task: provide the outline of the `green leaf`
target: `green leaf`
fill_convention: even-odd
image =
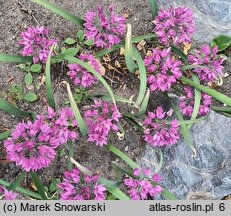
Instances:
[[[211,109],[218,112],[226,112],[231,113],[231,107],[222,107],[214,106],[210,106]]]
[[[37,73],[41,72],[42,66],[43,65],[37,64],[33,64],[33,66],[32,64],[30,68],[31,72],[33,72]]]
[[[201,91],[195,88],[194,89],[194,106],[192,115],[190,120],[195,120],[198,114],[201,101]],[[198,76],[194,74],[192,76],[193,81],[198,84],[200,84],[200,81]],[[187,127],[189,128],[193,125],[191,124]]]
[[[70,48],[62,50],[62,53],[61,54],[63,58],[70,56],[76,56],[79,51],[79,48]]]
[[[52,192],[56,191],[57,189],[57,184],[60,183],[60,179],[58,178],[54,178],[54,180],[53,178],[49,187],[49,191]]]
[[[53,12],[63,17],[68,20],[69,20],[82,27],[85,22],[84,20],[74,15],[63,9],[59,7],[54,5],[54,4],[47,2],[49,1],[41,0],[31,0],[31,1],[36,3]]]
[[[145,96],[141,105],[139,113],[135,114],[136,117],[141,117],[145,114],[148,104],[150,96],[150,91],[149,88]]]
[[[108,91],[109,95],[111,96],[112,100],[113,103],[116,104],[115,101],[116,101],[115,98],[114,94],[110,87],[101,75],[91,67],[91,66],[77,58],[69,56],[68,56],[64,58],[66,59],[66,60],[77,63],[78,64],[85,68],[91,73],[96,76],[105,87]]]
[[[47,199],[46,191],[41,181],[35,172],[30,171],[30,174],[33,181],[37,189],[43,200],[47,200],[48,198]]]
[[[64,42],[69,45],[72,45],[76,43],[76,42],[73,38],[67,37],[69,38],[66,38]]]
[[[131,199],[127,196],[118,188],[113,189],[107,188],[108,191],[120,200],[129,200]]]
[[[31,85],[33,81],[33,77],[32,77],[31,73],[27,73],[24,78],[24,80],[27,86]]]
[[[134,72],[137,67],[137,66],[133,58],[133,54],[132,41],[132,28],[131,24],[127,24],[127,32],[125,42],[125,60],[127,67],[129,71],[129,72],[134,73]]]
[[[81,43],[84,39],[84,34],[83,30],[79,30],[77,33],[77,37]]]
[[[177,198],[171,193],[166,189],[164,189],[161,194],[167,199],[170,200],[177,200]]]
[[[37,100],[37,98],[38,98],[36,94],[32,92],[28,92],[30,93],[27,93],[24,97],[25,100],[29,102],[33,102]]]
[[[105,55],[106,54],[108,54],[118,49],[119,48],[124,47],[125,43],[124,39],[123,41],[115,45],[114,45],[109,49],[104,49],[100,51],[95,54],[95,57],[98,58]],[[148,33],[150,34],[147,34],[139,36],[132,38],[132,43],[137,43],[141,41],[141,40],[145,40],[154,38],[157,39],[157,38],[156,34],[152,33]]]
[[[102,177],[99,177],[98,180],[99,183],[104,185],[108,188],[115,189],[116,188],[118,183],[114,181],[112,181]]]
[[[218,46],[218,50],[221,51],[222,51],[228,48],[231,44],[231,37],[228,35],[218,35],[218,36],[214,38],[211,42],[211,47],[218,45],[216,46]]]
[[[73,111],[75,117],[78,123],[78,125],[83,136],[86,136],[88,132],[87,126],[86,125],[83,119],[76,103],[71,90],[69,83],[68,83],[65,81],[61,82],[66,85],[68,96],[68,97],[70,101],[71,107]]]
[[[33,113],[31,112],[27,112],[20,109],[19,109],[8,102],[0,98],[0,109],[10,114],[17,116],[21,118],[28,117],[32,117]]]
[[[190,133],[186,125],[182,124],[180,126],[180,131],[189,147],[191,148],[194,154],[195,156],[196,154],[196,150],[195,146],[194,146],[191,138]],[[176,105],[172,102],[167,93],[164,93],[165,97],[168,99],[173,110],[174,110],[178,120],[183,122],[184,120],[184,119],[181,113]]]
[[[175,46],[171,46],[172,51],[176,53],[176,55],[177,53],[179,57],[180,56],[183,62],[188,65],[188,58],[179,48]]]
[[[94,40],[93,39],[89,39],[83,42],[83,43],[88,46],[92,46],[94,44]]]
[[[14,84],[11,86],[11,90],[10,88],[11,92],[12,92],[16,94],[15,97],[15,99],[19,100],[19,101],[23,100],[24,94],[23,93],[23,89],[21,85],[19,84]]]
[[[50,75],[51,69],[51,54],[53,50],[54,46],[55,45],[53,45],[50,50],[50,52],[47,58],[45,72],[46,83],[45,84],[47,96],[48,102],[50,107],[54,109],[55,111],[55,102],[53,92],[51,80],[51,73]]]
[[[9,137],[11,133],[11,130],[7,130],[1,133],[0,134],[0,140],[1,140],[5,139]]]
[[[133,49],[133,53],[135,58],[137,62],[140,73],[140,85],[139,94],[136,101],[136,105],[139,106],[142,102],[145,96],[147,85],[147,75],[146,70],[143,59],[142,58],[138,51],[134,46]]]
[[[158,12],[158,8],[156,0],[149,0],[150,2],[150,4],[152,12],[152,18],[154,19]]]
[[[139,167],[137,163],[136,163],[132,160],[125,154],[115,147],[113,145],[109,144],[107,145],[106,146],[107,149],[115,154],[123,160],[130,166],[134,169],[135,168]]]
[[[202,85],[198,84],[191,80],[183,76],[180,79],[181,81],[186,83],[206,93],[217,99],[219,101],[227,105],[231,106],[231,98],[213,89],[211,89]]]
[[[5,62],[14,62],[21,63],[32,62],[33,60],[34,59],[30,56],[22,56],[18,55],[6,54],[0,54],[0,61]]]
[[[8,187],[9,190],[15,190],[15,189],[22,181],[25,177],[26,175],[26,171],[22,171],[22,172],[16,179],[16,180],[11,183]]]
[[[31,191],[19,186],[18,185],[15,189],[15,191],[18,191],[22,193],[23,194],[25,194],[36,199],[37,199],[41,200],[42,198],[39,194]],[[0,180],[0,185],[3,185],[7,187],[11,184],[10,183],[1,179]]]

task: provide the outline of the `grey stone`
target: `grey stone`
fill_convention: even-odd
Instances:
[[[182,6],[187,6],[191,8],[194,12],[195,16],[197,30],[193,37],[197,42],[202,43],[208,43],[216,36],[220,34],[226,34],[231,35],[231,0],[194,0],[190,1],[186,0],[176,0],[172,1],[168,0],[158,0],[158,5],[166,7],[170,5],[177,6],[181,5]]]
[[[231,193],[231,119],[211,111],[207,119],[193,125],[190,131],[193,142],[196,148],[197,153],[195,156],[187,144],[182,138],[178,143],[178,144],[162,148],[164,159],[164,163],[159,173],[163,178],[162,185],[171,191],[179,199],[219,199]],[[156,148],[147,145],[143,157],[138,162],[141,167],[151,166],[154,172],[159,162],[159,154]],[[162,199],[162,196],[157,198]]]

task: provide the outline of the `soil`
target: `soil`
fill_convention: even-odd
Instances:
[[[31,25],[42,25],[47,26],[50,30],[51,35],[62,41],[67,37],[74,37],[79,27],[61,17],[35,4],[28,0],[0,0],[0,53],[16,54],[20,54],[20,47],[16,43],[19,39],[19,33],[27,27]],[[75,151],[74,158],[79,162],[86,166],[91,167],[94,171],[98,172],[104,177],[112,179],[115,175],[110,164],[114,161],[121,163],[119,159],[109,152],[104,148],[100,148],[93,144],[86,142],[86,139],[80,138],[75,144]],[[150,32],[152,28],[151,19],[151,11],[148,0],[124,1],[112,1],[102,0],[103,5],[108,5],[113,2],[117,4],[117,10],[128,14],[128,19],[134,28],[133,35],[139,35]],[[110,136],[110,143],[116,146],[120,149],[125,152],[133,159],[141,157],[143,148],[145,144],[142,138],[142,134],[125,121],[121,121],[125,131],[125,136],[123,140],[119,140],[116,135]],[[139,80],[136,75],[131,75],[126,71],[119,71],[125,75],[121,76],[117,71],[107,73],[105,78],[114,90],[116,95],[129,98],[133,95],[137,95],[139,83]],[[7,91],[12,84],[20,83],[24,83],[24,73],[18,69],[17,64],[13,63],[4,63],[0,62],[0,91]],[[82,1],[84,0],[50,0],[50,1],[78,16],[82,17],[87,10],[96,6],[97,2],[94,0]],[[23,102],[17,105],[24,110],[32,110],[40,113],[45,112],[47,105],[44,85],[41,85],[39,90],[35,88],[35,83],[41,81],[42,74],[38,74],[34,76],[34,90],[39,96],[38,100],[33,103]],[[68,159],[62,156],[60,148],[59,154],[51,166],[41,171],[40,174],[44,183],[47,185],[52,177],[60,177],[66,167]],[[66,76],[61,71],[61,67],[53,67],[52,71],[53,85],[55,95],[55,99],[58,107],[62,107],[67,99],[66,90],[59,85],[62,80],[68,80]],[[13,163],[0,164],[0,178],[9,181],[13,181],[20,171]],[[0,111],[0,132],[7,128],[13,128],[20,120],[20,119]],[[163,99],[159,93],[153,93],[149,105],[149,109],[153,109],[158,104],[163,103]],[[231,96],[231,77],[226,77],[221,90],[229,96]],[[28,188],[30,183],[29,178],[22,185]],[[120,104],[120,109],[126,109],[126,104]],[[96,86],[94,90],[103,89],[103,86]],[[23,84],[24,92],[30,92]],[[114,78],[119,76],[119,79]],[[227,74],[229,72],[227,67]]]

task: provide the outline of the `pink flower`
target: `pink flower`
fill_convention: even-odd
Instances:
[[[161,186],[157,185],[153,186],[152,182],[151,181],[148,176],[150,173],[150,168],[146,168],[142,170],[142,172],[144,175],[142,179],[134,179],[130,177],[123,180],[125,187],[126,185],[129,189],[129,193],[132,200],[147,200],[149,195],[150,196],[153,197],[157,194],[162,192],[163,188]],[[139,176],[141,171],[141,169],[139,168],[135,168],[133,172],[134,172],[135,176]],[[139,175],[135,175],[138,174],[137,171],[139,171]],[[147,171],[148,169],[148,173]]]
[[[177,60],[173,57],[171,52],[171,48],[167,48],[169,49],[153,49],[151,54],[145,57],[144,62],[148,72],[149,72],[147,81],[150,86],[151,91],[157,90],[161,90],[163,92],[168,91],[171,87],[172,84],[176,83],[177,79],[182,76],[182,72],[181,71],[180,66],[182,63],[181,61]]]
[[[46,60],[50,51],[51,46],[56,43],[57,43],[57,39],[50,39],[48,29],[44,27],[40,27],[36,26],[38,27],[28,27],[26,31],[21,33],[21,35],[22,39],[17,43],[25,47],[21,50],[21,54],[24,56],[32,55],[33,57],[33,62],[36,63],[39,61],[46,62]]]
[[[153,146],[162,146],[175,144],[178,140],[180,138],[179,133],[179,125],[177,119],[175,119],[171,120],[168,124],[165,119],[169,116],[163,111],[162,107],[157,107],[157,108],[154,112],[150,112],[148,113],[148,117],[144,119],[144,124],[146,128],[144,132],[144,137],[145,141]]]
[[[97,183],[98,177],[97,173],[90,176],[91,175],[82,174],[78,168],[73,168],[75,169],[69,170],[64,172],[64,175],[63,182],[59,183],[58,186],[61,190],[61,200],[105,200],[105,193],[106,189],[104,185],[100,184]]]
[[[218,52],[218,48],[219,47],[215,46],[212,48],[209,47],[209,45],[202,45],[199,50],[194,50],[188,57],[190,64],[202,66],[201,68],[196,68],[192,71],[198,74],[200,79],[202,80],[209,81],[214,81],[218,76],[219,75],[223,76],[222,70],[223,68],[222,64],[226,58],[217,54]]]
[[[96,77],[90,72],[86,69],[80,65],[76,63],[73,63],[68,65],[70,72],[69,70],[68,74],[73,81],[74,85],[80,85],[84,87],[89,87],[93,84],[99,79]],[[99,64],[92,54],[87,53],[85,54],[81,53],[79,56],[79,59],[85,62],[86,62],[95,70],[101,75],[100,66]]]
[[[91,104],[91,109],[87,110],[84,111],[84,117],[86,124],[88,127],[88,141],[97,143],[95,144],[101,146],[102,146],[107,144],[107,140],[110,134],[110,130],[117,131],[118,131],[118,127],[117,124],[122,116],[117,110],[115,106],[108,103],[110,102],[106,101],[103,101],[100,99],[97,100],[94,100],[94,104],[92,106]]]
[[[180,6],[181,7],[173,8],[171,5],[169,9],[162,9],[164,8],[159,9],[158,13],[156,17],[153,22],[155,24],[155,28],[154,31],[157,35],[161,43],[167,46],[170,44],[177,45],[181,44],[183,42],[191,42],[191,37],[190,39],[191,34],[195,32],[195,25],[193,17],[193,13],[189,8]]]
[[[180,98],[179,108],[180,108],[182,113],[187,116],[191,116],[193,112],[194,106],[194,94],[193,89],[192,87],[187,85],[188,86],[184,87],[185,95],[187,96],[182,96],[178,97]],[[202,91],[201,98],[201,103],[199,107],[198,115],[202,116],[207,114],[210,110],[209,107],[212,102],[212,97],[209,95],[203,92]]]
[[[19,123],[16,127],[12,132],[12,137],[8,138],[4,143],[7,153],[7,159],[16,162],[16,165],[21,166],[25,171],[29,172],[30,170],[35,171],[45,167],[49,166],[55,157],[56,154],[55,149],[58,146],[65,143],[69,140],[73,140],[77,139],[77,133],[69,130],[69,122],[71,123],[74,116],[70,108],[64,108],[59,111],[56,114],[52,108],[48,108],[48,113],[47,117],[41,115],[37,115],[36,120],[32,122],[31,121]],[[61,121],[63,122],[57,120],[61,119],[59,118],[65,119]]]
[[[97,12],[93,11],[87,11],[87,12],[85,16],[85,29],[84,33],[87,39],[92,39],[94,40],[94,44],[98,47],[102,47],[110,48],[111,46],[120,42],[126,30],[125,22],[126,20],[124,16],[118,15],[114,12],[115,8],[113,3],[107,11],[108,12],[103,11],[103,7],[100,5],[98,5],[97,10]]]
[[[0,201],[1,199],[6,200],[14,200],[17,196],[19,194],[12,192],[14,191],[11,191],[7,190],[4,186],[0,186]]]

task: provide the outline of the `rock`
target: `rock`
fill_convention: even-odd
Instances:
[[[231,35],[231,12],[230,14],[231,6],[231,0],[194,0],[190,1],[186,0],[177,0],[173,1],[167,0],[157,0],[159,7],[167,7],[170,5],[177,6],[182,5],[189,7],[194,11],[196,23],[197,30],[193,37],[197,42],[202,43],[208,43],[216,36],[220,34],[226,34]]]
[[[159,173],[163,178],[162,185],[168,189],[179,199],[219,199],[231,193],[231,119],[211,111],[207,119],[195,124],[191,128],[191,136],[197,151],[196,157],[194,156],[190,148],[183,139],[179,141],[179,143],[175,145],[162,148],[164,159],[164,163]],[[144,155],[138,162],[141,167],[146,167],[151,166],[154,172],[158,164],[159,160],[159,155],[156,149],[146,144]],[[159,199],[163,199],[161,196]]]

